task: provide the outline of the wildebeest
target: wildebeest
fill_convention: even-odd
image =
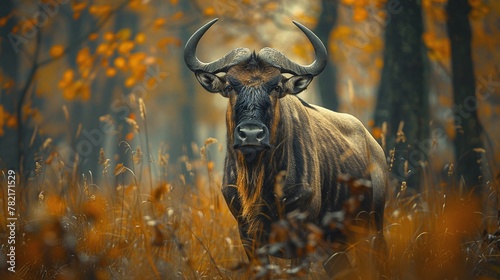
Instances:
[[[289,212],[298,211],[306,215],[306,220],[324,229],[324,218],[330,213],[342,211],[345,202],[349,197],[349,187],[338,177],[342,174],[371,182],[371,188],[366,193],[358,211],[371,212],[377,231],[382,230],[387,175],[384,151],[358,119],[350,115],[331,111],[321,107],[308,104],[296,95],[306,89],[315,76],[321,73],[327,62],[327,50],[319,38],[311,31],[299,23],[293,22],[307,37],[314,48],[316,60],[308,66],[297,64],[275,49],[265,48],[256,53],[246,48],[237,48],[215,61],[208,63],[201,62],[196,55],[196,49],[199,41],[206,32],[218,19],[214,19],[197,30],[186,43],[184,56],[186,64],[207,91],[220,94],[229,100],[226,115],[227,137],[227,151],[223,174],[222,193],[231,211],[238,223],[241,239],[250,258],[258,247],[268,242],[272,224]],[[276,191],[277,180],[281,180],[280,195]],[[292,254],[283,257],[297,257]]]

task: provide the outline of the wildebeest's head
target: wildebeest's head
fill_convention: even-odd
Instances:
[[[316,59],[311,65],[303,66],[291,61],[283,54],[273,48],[264,48],[257,53],[253,52],[246,48],[236,48],[218,60],[208,63],[201,62],[196,55],[196,48],[199,41],[204,34],[218,19],[214,19],[197,30],[186,43],[184,56],[186,64],[195,74],[201,85],[209,92],[219,93],[230,100],[227,116],[228,135],[234,149],[241,151],[247,161],[252,161],[258,153],[271,148],[276,131],[275,127],[278,120],[278,112],[276,108],[279,99],[288,94],[298,94],[306,88],[315,76],[323,71],[327,61],[327,51],[320,39],[311,31],[302,25],[294,21],[295,25],[306,35],[314,47]],[[292,74],[286,78],[283,73]]]

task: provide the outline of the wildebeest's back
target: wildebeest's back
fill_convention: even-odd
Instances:
[[[380,213],[383,213],[386,166],[383,150],[359,120],[348,114],[334,112],[318,106],[310,105],[296,97],[291,96],[283,98],[284,103],[296,108],[301,107],[297,112],[305,114],[301,119],[307,119],[309,128],[303,124],[296,124],[296,131],[292,134],[296,137],[307,137],[312,142],[307,145],[309,150],[313,150],[311,154],[313,160],[318,162],[320,176],[321,200],[321,209],[318,219],[318,223],[326,211],[337,211],[342,209],[343,203],[348,197],[348,188],[338,182],[338,174],[346,174],[354,178],[370,180],[372,184],[372,197],[367,193],[367,202],[361,210],[368,211],[376,210]],[[381,227],[381,221],[377,221],[377,228]]]

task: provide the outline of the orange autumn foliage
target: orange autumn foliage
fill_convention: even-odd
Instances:
[[[51,47],[50,51],[50,55],[55,58],[59,57],[64,54],[64,50],[65,50],[63,46],[59,45],[55,45]]]

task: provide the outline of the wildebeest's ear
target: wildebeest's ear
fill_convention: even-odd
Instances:
[[[293,76],[287,79],[284,84],[285,90],[286,93],[295,95],[305,90],[312,80],[313,79],[313,75],[300,75],[298,76]]]
[[[219,93],[223,91],[224,86],[225,82],[223,78],[211,73],[202,71],[197,71],[195,75],[201,85],[208,91],[214,93]]]

